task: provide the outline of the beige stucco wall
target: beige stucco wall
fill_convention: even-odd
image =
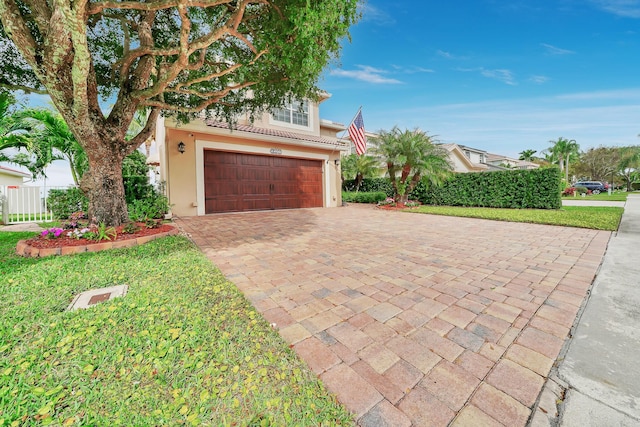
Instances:
[[[20,176],[11,175],[3,172],[4,171],[0,171],[0,185],[22,185],[24,181],[24,178]]]
[[[200,121],[195,121],[177,128],[171,121],[166,125],[164,142],[160,149],[162,179],[167,182],[167,194],[172,205],[172,213],[179,216],[195,216],[204,214],[204,150],[209,149],[267,155],[276,155],[284,157],[315,159],[322,161],[324,179],[323,184],[323,206],[328,207],[341,206],[341,187],[339,165],[334,164],[340,157],[340,150],[336,146],[318,147],[318,143],[307,143],[291,140],[291,144],[280,142],[285,139],[236,131],[230,132],[224,129],[213,128]],[[178,147],[179,142],[185,142],[185,153],[179,153]]]

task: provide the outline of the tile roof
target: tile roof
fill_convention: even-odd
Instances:
[[[319,136],[295,133],[286,131],[255,127],[256,126],[236,124],[231,131],[239,131],[275,137],[325,144],[329,146],[347,146],[347,141],[336,141],[325,138]],[[205,122],[207,126],[223,129],[229,129],[228,123],[210,120]]]

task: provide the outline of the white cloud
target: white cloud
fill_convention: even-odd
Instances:
[[[542,46],[546,48],[548,53],[552,55],[562,55],[575,54],[575,52],[570,50],[559,48],[555,46],[548,44],[545,43],[541,43],[541,47]]]
[[[336,76],[350,78],[375,84],[401,84],[402,82],[396,79],[385,77],[383,74],[389,73],[387,71],[378,69],[370,66],[358,65],[359,70],[345,70],[341,69],[335,70],[331,70],[329,74]]]
[[[478,67],[474,68],[457,68],[457,71],[464,72],[479,72],[482,76],[493,79],[498,80],[508,85],[512,86],[517,85],[513,74],[510,70],[504,69],[486,69],[483,67]]]
[[[555,99],[562,100],[591,101],[613,100],[619,103],[626,101],[630,101],[636,103],[640,97],[640,88],[634,88],[628,89],[602,91],[586,92],[558,95]]]
[[[549,79],[548,77],[540,75],[534,75],[529,78],[529,81],[536,84],[542,84],[546,83]]]
[[[591,2],[607,12],[620,16],[632,18],[640,18],[640,0],[591,0]]]
[[[374,129],[389,129],[394,125],[410,129],[416,127],[429,130],[429,134],[436,135],[443,142],[454,142],[500,154],[517,157],[518,153],[525,149],[544,150],[550,146],[548,141],[562,136],[577,141],[582,150],[599,146],[614,146],[639,145],[637,119],[640,115],[640,101],[631,102],[627,93],[639,95],[640,88],[633,88],[625,91],[600,92],[541,97],[488,101],[460,104],[447,104],[394,110],[392,115],[388,110],[373,111],[369,110],[367,119]]]
[[[362,22],[372,22],[379,25],[388,26],[393,25],[397,22],[391,15],[384,11],[368,3],[361,2],[359,5],[359,10],[362,15]]]
[[[510,70],[504,69],[495,69],[491,70],[482,68],[480,72],[483,76],[501,81],[508,85],[517,85],[514,78],[513,74]]]
[[[436,53],[439,56],[446,59],[453,60],[464,60],[468,59],[467,57],[463,56],[455,55],[450,52],[441,50],[437,50]]]
[[[436,72],[432,69],[421,67],[415,66],[417,67],[408,67],[397,65],[392,65],[392,68],[397,71],[400,72],[407,74],[426,73],[433,73]]]

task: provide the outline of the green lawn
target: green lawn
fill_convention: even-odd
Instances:
[[[316,377],[238,291],[189,241],[182,237],[167,237],[135,248],[40,259],[21,258],[14,254],[16,241],[35,235],[31,233],[0,232],[0,404],[0,426],[60,425],[65,426],[118,426],[200,425],[217,426],[353,425],[352,416],[330,396]],[[65,310],[75,294],[90,289],[116,285],[129,284],[128,295],[83,310],[69,312]]]
[[[618,207],[593,207],[589,206],[581,207],[564,207],[558,210],[514,209],[479,208],[436,206],[420,206],[419,208],[407,210],[409,212],[453,216],[477,218],[506,221],[545,224],[606,230],[613,231],[617,230],[624,208]]]
[[[594,195],[595,194],[585,196],[584,198],[579,195],[575,196],[569,196],[563,197],[563,200],[587,200],[610,201],[627,201],[628,192],[613,192],[610,196],[607,192]]]

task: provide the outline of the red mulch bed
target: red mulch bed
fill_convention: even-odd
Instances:
[[[410,206],[408,207],[403,204],[397,204],[396,206],[386,205],[382,205],[376,206],[380,209],[387,210],[394,210],[392,211],[398,210],[402,210],[415,208],[418,206]]]
[[[72,237],[67,237],[66,233],[72,230],[64,230],[63,234],[59,237],[50,239],[39,236],[26,241],[26,243],[32,247],[40,249],[51,248],[59,248],[71,246],[80,246],[92,244],[100,242],[84,239],[76,239]],[[141,228],[135,233],[127,234],[122,232],[123,226],[116,227],[117,235],[115,239],[111,239],[110,241],[122,241],[171,231],[174,227],[168,224],[163,224],[156,228],[146,228],[145,223],[136,223]],[[102,242],[110,242],[106,240]]]

